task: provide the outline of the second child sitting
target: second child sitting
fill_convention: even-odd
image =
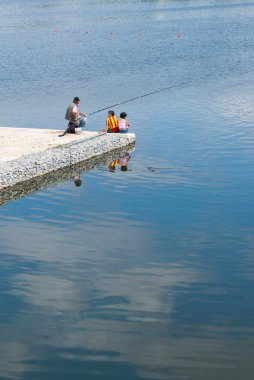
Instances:
[[[126,119],[127,113],[125,112],[121,112],[120,117],[118,121],[119,133],[128,133],[129,126],[130,126],[127,120]]]
[[[103,128],[103,132],[112,133],[119,133],[118,120],[114,114],[114,111],[110,110],[109,112],[108,110],[108,116],[106,121],[106,125],[104,129]]]

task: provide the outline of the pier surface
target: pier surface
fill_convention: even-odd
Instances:
[[[83,139],[98,135],[98,132],[90,131],[82,131],[81,134],[67,134],[62,137],[58,136],[63,132],[58,130],[42,129],[16,128],[0,127],[0,165],[5,162],[18,159],[19,158],[26,155],[43,151],[49,148],[60,147],[72,142],[76,142]]]
[[[0,190],[37,177],[42,176],[60,169],[99,157],[104,154],[113,152],[124,148],[128,149],[128,146],[135,144],[135,134],[131,133],[124,134],[116,133],[106,133],[90,131],[83,131],[79,134],[67,134],[62,137],[58,137],[63,131],[47,129],[32,129],[10,128],[0,127]]]

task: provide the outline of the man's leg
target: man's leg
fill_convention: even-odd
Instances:
[[[85,117],[83,117],[79,119],[79,127],[81,128],[85,128],[87,122],[87,118]]]

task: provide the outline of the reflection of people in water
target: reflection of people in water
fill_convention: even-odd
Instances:
[[[108,166],[109,171],[114,172],[115,172],[116,167],[119,163],[120,165],[120,170],[123,171],[127,171],[128,169],[127,165],[129,160],[130,160],[130,154],[128,153],[124,153],[126,154],[121,155],[119,159],[112,161]]]
[[[80,186],[81,186],[82,182],[82,181],[79,175],[78,175],[74,177],[74,182],[77,187]]]
[[[109,171],[114,172],[115,172],[115,169],[119,161],[118,159],[116,160],[115,160],[111,162],[110,163],[108,166]]]
[[[127,166],[129,159],[130,161],[130,157],[129,153],[125,153],[124,155],[120,157],[119,162],[121,166],[121,171],[126,171],[128,170]]]

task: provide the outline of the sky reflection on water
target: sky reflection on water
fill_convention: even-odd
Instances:
[[[107,373],[103,368],[105,363],[120,363],[124,367],[111,367],[112,371],[123,371],[126,363],[135,369],[134,378],[178,378],[177,368],[181,368],[181,373],[191,375],[201,376],[203,368],[223,379],[223,369],[230,373],[235,369],[235,359],[239,352],[248,351],[253,342],[252,314],[249,308],[252,297],[252,287],[248,289],[248,282],[244,277],[237,282],[234,274],[239,272],[239,259],[230,258],[231,268],[224,268],[227,252],[219,259],[213,255],[227,250],[228,240],[217,238],[219,247],[213,247],[209,237],[199,231],[197,239],[191,232],[181,242],[172,235],[166,258],[160,250],[155,263],[156,232],[147,233],[146,225],[133,226],[124,219],[125,231],[118,229],[119,221],[107,223],[115,231],[113,237],[106,225],[99,227],[96,221],[85,228],[84,223],[75,226],[75,230],[63,232],[61,226],[45,223],[16,220],[14,229],[7,225],[2,228],[4,238],[1,244],[6,247],[1,259],[5,274],[2,323],[4,327],[0,336],[4,350],[1,356],[4,361],[1,376],[8,378],[14,372],[26,373],[25,378],[37,378],[37,374],[47,370],[44,377],[53,378],[53,360],[59,373],[67,378],[65,364],[78,362],[83,374],[94,376],[88,369],[97,367],[98,375],[104,378]],[[79,378],[72,364],[70,373]],[[97,233],[104,237],[103,241],[96,238]],[[232,345],[232,340],[238,341],[237,346]],[[10,229],[16,240],[10,238]],[[202,259],[202,253],[205,248],[206,256]],[[123,243],[119,253],[119,240]]]
[[[126,378],[200,378],[208,373],[223,379],[226,373],[233,377],[237,367],[237,376],[251,359],[247,355],[253,344],[252,301],[252,286],[253,258],[245,255],[241,258],[237,252],[249,251],[249,238],[253,235],[251,230],[239,231],[231,224],[226,225],[224,219],[214,223],[210,216],[212,212],[218,214],[218,209],[209,206],[205,208],[201,199],[197,200],[188,219],[189,210],[182,211],[190,203],[175,194],[175,209],[156,211],[158,205],[155,198],[152,208],[150,190],[145,184],[142,193],[143,204],[135,202],[136,210],[125,207],[134,203],[134,192],[130,194],[129,198],[112,204],[107,187],[112,191],[112,184],[117,180],[113,176],[125,172],[111,173],[106,169],[99,172],[86,173],[85,187],[76,189],[80,192],[72,198],[71,205],[66,204],[65,198],[74,187],[71,180],[62,185],[62,197],[52,189],[36,194],[31,198],[21,200],[15,217],[12,211],[1,224],[2,263],[5,279],[3,283],[2,318],[4,329],[1,335],[2,345],[6,348],[1,356],[5,362],[1,376],[5,378],[13,378],[15,373],[25,373],[25,378],[54,378],[55,369],[62,378],[89,376],[102,378],[118,376],[123,371]],[[109,203],[102,207],[96,188],[100,187],[100,180],[105,184],[103,188]],[[128,189],[135,190],[135,183],[131,177]],[[247,259],[249,271],[248,277],[243,272]],[[22,215],[22,202],[26,208],[27,216]],[[167,200],[167,193],[160,192],[160,197]],[[246,352],[245,358],[238,357],[239,352]],[[146,219],[146,205],[151,208]],[[133,153],[130,165],[136,161]],[[97,200],[101,207],[93,208]],[[181,205],[181,215],[176,215]],[[236,367],[236,356],[240,364]],[[38,210],[33,206],[41,204]]]

